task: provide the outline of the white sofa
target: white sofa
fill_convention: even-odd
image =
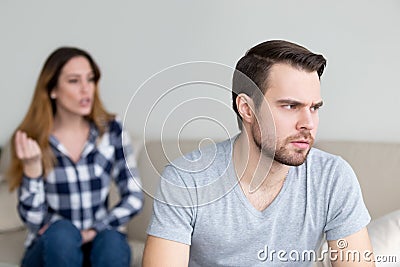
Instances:
[[[369,227],[371,238],[376,255],[397,255],[397,263],[376,264],[379,266],[400,266],[400,195],[398,191],[400,187],[400,143],[379,143],[332,141],[319,141],[316,146],[328,151],[340,155],[352,165],[359,179],[366,204],[373,219]],[[173,139],[162,143],[155,141],[149,141],[144,145],[139,141],[135,142],[139,170],[141,175],[145,192],[145,203],[143,211],[130,222],[127,228],[127,232],[133,255],[132,266],[140,266],[141,259],[146,235],[145,231],[150,218],[152,207],[152,196],[156,189],[159,179],[159,175],[167,161],[179,156],[180,150],[184,153],[197,148],[199,143],[194,140],[186,140],[178,142]],[[23,253],[23,244],[25,236],[25,231],[23,225],[19,219],[16,210],[16,193],[11,194],[7,191],[7,187],[3,180],[0,184],[0,263],[7,263],[18,265]],[[7,157],[3,155],[0,165],[0,174],[7,162]],[[316,266],[329,266],[325,263],[319,262]],[[115,202],[115,196],[111,195],[111,202]]]

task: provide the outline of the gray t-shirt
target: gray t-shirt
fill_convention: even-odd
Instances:
[[[154,203],[153,215],[147,231],[149,235],[190,245],[190,255],[189,266],[285,266],[291,263],[295,266],[309,266],[315,250],[315,258],[319,257],[317,251],[325,234],[327,240],[341,239],[360,230],[369,223],[370,217],[363,201],[361,191],[356,177],[350,166],[340,157],[312,148],[305,163],[297,167],[291,167],[281,190],[272,203],[264,211],[259,211],[250,204],[237,181],[232,162],[232,146],[234,138],[198,151],[194,151],[166,166],[161,178],[161,184]]]

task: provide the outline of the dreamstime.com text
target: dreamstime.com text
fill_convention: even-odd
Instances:
[[[392,255],[373,255],[373,252],[366,250],[361,252],[356,250],[333,250],[335,249],[322,250],[319,253],[313,250],[305,250],[301,251],[293,250],[290,251],[269,249],[267,245],[264,248],[258,251],[257,256],[258,260],[265,262],[277,262],[275,261],[284,262],[321,262],[328,258],[329,260],[334,261],[359,262],[368,262],[391,263],[400,262],[400,258],[396,256]]]

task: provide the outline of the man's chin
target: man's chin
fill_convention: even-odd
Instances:
[[[279,153],[279,152],[275,154],[274,160],[279,163],[289,166],[299,166],[303,164],[306,160],[310,150],[309,148],[308,150],[296,151],[289,154],[285,153]]]
[[[302,165],[305,161],[305,160],[300,161],[296,160],[287,160],[275,159],[275,161],[283,165],[290,166],[294,166],[294,167]]]

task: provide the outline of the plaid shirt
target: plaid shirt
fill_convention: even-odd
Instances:
[[[36,236],[41,227],[61,219],[68,219],[80,230],[92,228],[99,232],[109,228],[117,228],[125,223],[142,209],[143,201],[143,195],[140,188],[140,183],[132,148],[128,134],[123,131],[121,122],[114,120],[109,123],[108,130],[100,137],[97,129],[92,123],[88,140],[85,145],[79,161],[75,163],[71,160],[65,148],[54,136],[50,136],[49,141],[57,162],[46,178],[31,179],[25,176],[19,189],[19,199],[18,210],[22,219],[28,227],[29,233],[25,245],[29,246]],[[108,197],[112,178],[117,185],[121,199],[119,203],[109,211],[108,206]]]

